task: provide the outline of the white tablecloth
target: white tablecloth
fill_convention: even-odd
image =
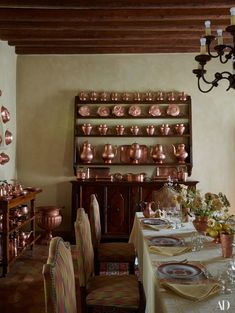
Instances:
[[[143,284],[146,297],[146,313],[207,313],[222,312],[235,313],[235,286],[233,285],[232,289],[233,293],[226,295],[218,294],[200,302],[194,302],[176,295],[175,294],[160,287],[156,272],[157,265],[156,262],[173,261],[179,261],[186,258],[190,261],[199,261],[208,268],[208,269],[213,276],[217,275],[219,269],[226,268],[229,260],[222,257],[220,244],[213,243],[209,240],[205,242],[204,248],[196,252],[189,252],[176,256],[169,257],[149,252],[146,236],[171,235],[177,235],[177,237],[182,237],[186,242],[190,242],[191,233],[196,231],[191,223],[185,223],[180,229],[164,229],[157,231],[143,228],[140,221],[143,216],[142,213],[137,212],[135,218],[133,228],[130,237],[130,242],[133,242],[137,251],[140,275]]]

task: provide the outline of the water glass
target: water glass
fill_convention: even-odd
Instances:
[[[231,284],[233,284],[234,286],[235,282],[235,259],[231,259],[233,260],[230,260],[229,265],[228,263],[227,271]]]
[[[200,251],[203,248],[204,244],[204,240],[203,236],[196,232],[193,232],[191,236],[191,240],[192,252]]]
[[[232,291],[229,287],[230,280],[229,275],[227,270],[219,270],[218,273],[217,278],[220,285],[220,293],[223,294],[231,294],[232,292]]]

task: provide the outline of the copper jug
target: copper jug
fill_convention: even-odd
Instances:
[[[148,125],[146,128],[146,130],[147,134],[152,136],[153,134],[154,136],[155,129],[154,125]]]
[[[101,136],[102,135],[106,135],[108,131],[108,126],[106,124],[102,124],[98,126],[98,130]]]
[[[93,161],[94,155],[94,147],[89,143],[87,142],[89,141],[85,141],[83,144],[82,149],[81,147],[80,159],[85,163],[91,163],[92,159]]]
[[[150,202],[146,202],[142,201],[140,204],[140,206],[142,210],[144,217],[148,218],[153,217],[155,217],[155,211],[151,209],[153,208],[155,203],[153,202],[155,201]]]
[[[159,163],[161,164],[165,160],[166,156],[164,152],[163,151],[163,146],[161,144],[157,144],[152,148],[150,153],[152,158],[155,163]]]
[[[102,152],[102,157],[104,161],[104,163],[112,163],[112,161],[116,155],[117,153],[117,147],[115,146],[110,145],[112,144],[105,144],[104,147],[103,154]]]
[[[177,134],[182,135],[183,135],[183,134],[185,130],[185,125],[183,124],[178,124],[175,126],[175,130]]]
[[[162,135],[168,135],[170,130],[170,128],[168,124],[162,124],[160,128],[160,131]]]
[[[90,135],[92,130],[92,125],[88,123],[89,124],[83,124],[82,126],[82,130],[85,135]]]
[[[174,154],[178,160],[179,163],[185,163],[185,159],[187,158],[188,154],[186,150],[185,149],[185,144],[178,144],[177,148],[176,149],[174,145],[172,145],[172,146],[174,150]]]
[[[130,158],[132,162],[133,163],[138,164],[140,159],[141,159],[142,153],[142,151],[140,145],[137,143],[133,143],[130,148]]]

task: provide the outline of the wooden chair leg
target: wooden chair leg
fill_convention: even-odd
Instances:
[[[129,265],[129,273],[131,274],[135,274],[135,262],[130,262]]]

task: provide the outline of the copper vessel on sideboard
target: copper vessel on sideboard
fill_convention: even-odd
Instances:
[[[130,158],[132,162],[133,163],[138,164],[140,159],[141,159],[142,153],[142,151],[140,145],[137,143],[133,143],[130,148]]]

